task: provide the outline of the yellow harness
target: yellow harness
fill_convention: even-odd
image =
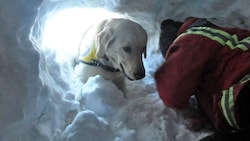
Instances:
[[[120,70],[103,64],[99,61],[98,60],[96,56],[96,44],[94,40],[92,44],[89,48],[88,48],[84,54],[80,56],[79,61],[82,63],[90,65],[99,67],[107,71],[112,72],[119,72]]]
[[[96,46],[94,41],[93,40],[92,46],[88,48],[86,52],[80,57],[80,61],[85,61],[83,62],[90,63],[91,61],[92,60],[97,60],[96,55]]]

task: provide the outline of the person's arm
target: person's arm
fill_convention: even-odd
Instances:
[[[166,106],[174,108],[179,109],[185,108],[191,95],[195,94],[199,87],[200,82],[206,66],[206,62],[209,58],[209,54],[203,45],[203,41],[198,38],[198,36],[193,36],[188,35],[180,38],[173,44],[171,46],[168,51],[166,55],[166,60],[164,64],[159,68],[155,74],[156,85],[160,96]]]

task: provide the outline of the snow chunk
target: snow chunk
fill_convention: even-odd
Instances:
[[[77,96],[77,99],[81,101],[82,105],[82,108],[91,110],[93,111],[99,116],[105,117],[106,116],[111,115],[118,111],[126,102],[124,98],[123,94],[116,86],[113,82],[109,80],[105,80],[102,76],[98,75],[94,77],[90,77],[88,81],[82,86],[82,92],[80,96]]]
[[[99,118],[94,112],[88,110],[84,110],[86,111],[79,112],[75,119],[74,120],[71,125],[68,126],[65,130],[62,135],[62,141],[83,141],[81,140],[88,141],[110,141],[114,140],[112,132],[108,124],[103,118]]]

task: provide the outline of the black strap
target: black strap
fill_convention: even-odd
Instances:
[[[101,68],[107,71],[112,72],[118,72],[121,70],[117,69],[116,69],[112,67],[102,64],[100,61],[96,60],[93,60],[93,58],[90,62],[86,62],[82,60],[79,61],[82,63],[87,64],[92,66],[96,66]]]

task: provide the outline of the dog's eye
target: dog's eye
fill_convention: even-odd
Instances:
[[[129,46],[125,47],[124,46],[123,50],[128,53],[131,53],[132,52],[132,48]]]

